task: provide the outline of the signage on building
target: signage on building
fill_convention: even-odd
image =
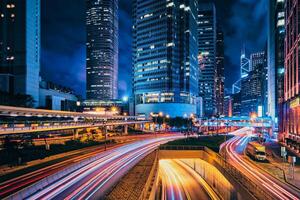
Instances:
[[[290,104],[290,108],[295,108],[299,106],[300,104],[300,97],[297,97],[297,98],[291,101]]]

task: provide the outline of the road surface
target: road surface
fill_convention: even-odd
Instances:
[[[185,163],[179,160],[175,159],[168,159],[164,160],[159,160],[159,175],[162,182],[162,190],[161,194],[162,198],[160,199],[169,200],[195,200],[202,199],[200,200],[215,199],[219,199],[218,197],[208,184],[206,183],[204,179]]]
[[[62,159],[61,158],[54,162],[52,160],[45,162],[52,162],[52,164],[48,166],[37,169],[31,172],[27,172],[27,173],[14,178],[12,178],[4,182],[0,183],[0,199],[1,199],[22,189],[42,179],[58,172],[74,164],[97,155],[104,152],[104,145],[98,146],[86,148],[74,151],[73,155],[66,154],[64,155],[68,155]],[[119,147],[129,143],[152,138],[154,137],[153,134],[148,134],[144,135],[132,136],[127,136],[113,137],[112,139],[123,142],[122,144],[118,144],[108,145],[108,149],[111,149]],[[160,134],[156,137],[161,137],[162,135]],[[11,173],[20,173],[18,171]],[[27,170],[25,169],[21,169],[20,171]],[[42,160],[40,164],[43,164]]]
[[[139,141],[106,151],[99,154],[93,159],[84,162],[84,164],[72,171],[68,170],[64,170],[59,173],[66,173],[61,177],[57,179],[50,184],[42,186],[43,179],[35,184],[41,187],[40,189],[35,191],[32,195],[30,187],[14,195],[18,195],[22,194],[22,198],[30,199],[34,200],[39,199],[101,199],[106,193],[126,172],[146,155],[155,149],[161,144],[176,138],[180,138],[181,136],[176,135],[170,136],[160,137]]]
[[[247,128],[243,128],[245,129],[240,129],[237,133],[235,137],[226,142],[222,147],[221,151],[225,152],[225,157],[227,161],[257,185],[257,189],[258,188],[265,192],[265,194],[270,194],[273,199],[286,200],[295,200],[300,199],[300,191],[293,187],[277,179],[268,173],[257,166],[246,158],[243,153],[247,145],[248,141],[251,136],[251,131]]]

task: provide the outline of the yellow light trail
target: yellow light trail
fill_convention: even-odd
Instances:
[[[162,181],[162,199],[167,199],[176,200],[178,199],[182,200],[184,199],[191,200],[202,199],[200,200],[211,199],[218,200],[220,199],[213,189],[208,185],[204,179],[189,166],[183,162],[179,160],[173,159],[168,159],[164,160],[160,160],[159,165],[159,174]]]

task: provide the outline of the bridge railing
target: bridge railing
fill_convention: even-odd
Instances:
[[[159,149],[162,150],[205,150],[205,147],[203,146],[195,146],[179,145],[160,145]]]
[[[253,182],[253,181],[231,164],[225,160],[225,158],[206,147],[204,147],[205,152],[206,152],[229,174],[239,183],[247,190],[258,199],[272,200],[275,198],[272,196],[268,193],[259,185]]]

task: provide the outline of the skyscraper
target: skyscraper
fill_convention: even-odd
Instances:
[[[32,96],[34,102],[34,106],[38,106],[39,102],[39,83],[40,61],[40,0],[2,0],[0,3],[0,84],[0,90],[12,94],[24,94]]]
[[[251,69],[250,60],[246,57],[246,53],[245,48],[244,46],[241,52],[240,62],[241,78],[242,78],[248,75],[251,70],[253,69]]]
[[[290,147],[295,150],[299,150],[300,146],[299,138],[300,136],[300,75],[300,67],[299,63],[300,57],[300,42],[299,44],[300,36],[300,19],[297,17],[300,16],[300,9],[299,11],[300,4],[299,0],[289,0],[285,2],[285,28],[286,32],[285,37],[285,43],[284,47],[285,51],[285,55],[284,86],[284,96],[283,119],[283,126],[281,132],[282,140]]]
[[[257,64],[255,68],[251,71],[249,72],[247,76],[243,77],[241,80],[241,115],[244,116],[248,116],[252,113],[254,113],[258,114],[258,112],[259,108],[263,107],[264,103],[264,96],[263,89],[265,77],[264,72],[263,72],[265,67],[263,63],[259,64]]]
[[[86,94],[88,100],[112,100],[118,98],[117,91],[118,69],[118,0],[86,0],[86,22],[87,40],[86,47],[87,45],[86,56],[86,73],[87,77]]]
[[[267,103],[268,105],[268,89],[267,91],[268,86],[267,61],[267,56],[265,51],[261,51],[261,52],[252,53],[250,56],[250,62],[252,71],[253,70],[259,69],[260,76],[261,94],[261,103],[262,113],[264,117],[267,113],[268,109]]]
[[[216,50],[216,64],[217,74],[216,93],[216,97],[217,113],[218,115],[222,115],[224,110],[224,83],[225,79],[224,74],[224,39],[223,32],[220,30],[217,31]]]
[[[284,49],[285,27],[285,19],[284,4],[285,0],[269,0],[269,12],[268,17],[269,17],[268,40],[268,113],[272,118],[274,120],[279,122],[279,131],[281,131],[283,119],[283,112],[284,88]]]
[[[197,39],[197,0],[178,0],[168,1],[146,0],[133,0],[133,89],[135,101],[135,112],[137,115],[144,114],[148,116],[152,113],[157,113],[161,112],[173,116],[186,116],[196,113],[196,98],[198,90]]]
[[[204,108],[203,111],[205,117],[209,117],[215,115],[217,111],[216,106],[216,80],[217,75],[216,62],[216,36],[217,38],[216,29],[216,11],[214,3],[199,3],[198,10],[198,57],[200,73],[199,74],[199,94],[203,99],[203,104]]]

